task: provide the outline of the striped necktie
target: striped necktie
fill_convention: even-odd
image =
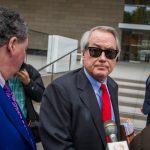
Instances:
[[[20,118],[25,130],[26,130],[27,133],[30,139],[32,144],[33,144],[34,149],[36,149],[34,141],[32,138],[32,136],[30,135],[28,127],[26,122],[25,122],[22,114],[19,107],[18,106],[15,99],[14,95],[11,90],[8,84],[9,83],[5,83],[4,88],[3,86],[4,91],[8,97],[11,101],[12,105],[16,112],[19,116],[19,118]]]

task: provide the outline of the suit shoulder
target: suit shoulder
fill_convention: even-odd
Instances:
[[[108,79],[108,83],[115,87],[118,87],[118,85],[116,81],[112,78],[109,76],[108,75],[107,81]]]

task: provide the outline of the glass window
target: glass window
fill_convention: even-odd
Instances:
[[[124,11],[125,9],[124,14],[124,22],[127,23],[140,24],[144,24],[145,20],[144,22],[145,17],[144,19],[145,13],[145,6],[143,5],[125,5]]]
[[[128,30],[123,30],[122,35],[122,52],[121,54],[122,60],[127,61],[139,61],[150,62],[150,31],[144,31]]]
[[[128,61],[139,61],[150,62],[150,31],[139,30],[123,29],[122,32],[122,45],[121,60]],[[125,0],[124,13],[124,23],[139,24],[143,24],[150,25],[150,0]]]
[[[146,24],[150,25],[150,6],[148,6],[146,7],[145,16],[145,24]]]
[[[145,4],[150,6],[150,0],[146,0]]]

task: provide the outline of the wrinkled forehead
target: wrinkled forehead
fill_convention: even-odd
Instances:
[[[117,45],[116,42],[116,40],[114,36],[111,32],[105,31],[101,30],[103,31],[96,30],[94,31],[93,31],[89,37],[88,42],[90,44],[100,45],[98,44],[103,45],[107,45],[112,47],[112,45],[115,49]]]

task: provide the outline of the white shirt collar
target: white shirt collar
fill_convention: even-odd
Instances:
[[[5,83],[5,81],[1,73],[0,74],[0,84],[2,88],[4,87]]]

